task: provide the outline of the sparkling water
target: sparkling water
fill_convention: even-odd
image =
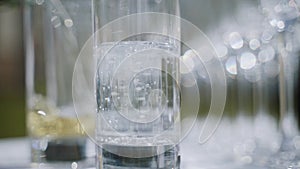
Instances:
[[[105,43],[100,45],[97,49],[97,55],[98,61],[96,87],[97,85],[97,103],[98,107],[97,122],[97,133],[96,137],[98,145],[98,157],[99,159],[98,168],[179,168],[178,143],[180,133],[179,100],[178,73],[179,65],[178,61],[179,51],[179,47],[165,43],[134,41],[128,41],[115,44],[111,43]]]

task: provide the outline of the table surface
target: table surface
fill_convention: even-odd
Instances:
[[[25,168],[29,167],[30,159],[30,148],[29,139],[27,138],[14,138],[12,139],[1,139],[0,142],[0,169],[9,168]]]
[[[204,144],[198,144],[199,136],[203,122],[196,122],[195,126],[191,129],[189,133],[184,137],[180,143],[180,148],[181,162],[180,169],[197,169],[201,168],[210,169],[241,169],[239,168],[247,169],[244,164],[243,157],[239,158],[234,153],[233,149],[239,145],[243,145],[245,141],[249,140],[249,133],[244,132],[245,128],[234,126],[230,126],[231,122],[223,120],[219,128],[222,130],[218,130],[210,140]],[[23,169],[30,168],[30,140],[27,138],[11,138],[9,139],[0,139],[0,169]],[[95,153],[94,144],[92,144],[89,149],[94,156]],[[274,140],[275,139],[266,134],[266,138]],[[250,160],[251,162],[252,158],[247,156],[247,159],[251,158]],[[246,122],[242,121],[244,125],[244,127]],[[247,168],[253,169],[253,167],[249,167]]]

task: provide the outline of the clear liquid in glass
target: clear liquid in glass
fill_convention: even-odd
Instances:
[[[97,93],[96,92],[98,109],[97,118],[97,125],[96,139],[98,144],[97,148],[98,162],[97,167],[100,168],[162,168],[179,168],[179,153],[178,144],[180,127],[179,108],[178,65],[179,47],[167,43],[163,43],[144,41],[127,41],[115,44],[111,43],[104,43],[99,46],[96,53],[98,60],[96,83]]]

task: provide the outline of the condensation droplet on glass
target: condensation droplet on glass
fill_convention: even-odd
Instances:
[[[64,21],[64,25],[69,28],[73,26],[73,21],[70,19],[65,19]]]
[[[244,42],[242,36],[237,32],[232,32],[229,36],[229,43],[232,48],[237,50],[238,49],[242,48],[244,44]]]
[[[36,4],[38,5],[42,5],[44,2],[44,0],[36,0]]]
[[[249,45],[250,49],[255,50],[257,50],[260,46],[261,45],[259,40],[257,39],[252,39],[251,41],[250,39]]]
[[[232,57],[229,57],[226,62],[225,65],[226,69],[229,73],[233,75],[237,75],[237,66],[236,59],[233,55]]]
[[[258,54],[258,60],[263,63],[267,62],[274,59],[275,55],[275,51],[273,47],[271,46],[269,46],[261,50]]]
[[[249,52],[247,52],[243,53],[240,57],[240,67],[243,69],[247,70],[253,68],[256,64],[256,62],[257,60],[255,55]]]
[[[61,26],[61,22],[59,18],[57,17],[59,16],[54,16],[51,18],[52,26],[53,24],[54,28],[57,28]]]

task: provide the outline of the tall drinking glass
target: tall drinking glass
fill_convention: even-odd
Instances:
[[[93,154],[88,151],[88,140],[85,134],[85,130],[90,130],[94,128],[92,122],[88,124],[92,125],[83,129],[77,119],[72,100],[72,78],[74,65],[81,48],[92,33],[93,29],[92,4],[92,0],[26,0],[24,3],[24,30],[26,45],[26,79],[27,101],[27,125],[28,131],[31,141],[31,155],[32,163],[37,166],[46,165],[57,165],[68,168],[88,166],[93,163],[89,156]],[[78,118],[87,121],[91,120],[88,113]]]
[[[95,33],[96,38],[95,43],[94,54],[97,58],[96,90],[97,104],[97,125],[96,140],[98,144],[97,151],[98,162],[96,167],[103,168],[179,168],[179,156],[178,143],[180,135],[180,120],[179,109],[180,105],[178,80],[179,78],[179,64],[178,60],[180,55],[180,24],[178,19],[174,15],[179,15],[179,6],[177,0],[95,0],[95,6],[96,10],[95,27],[100,30]]]

